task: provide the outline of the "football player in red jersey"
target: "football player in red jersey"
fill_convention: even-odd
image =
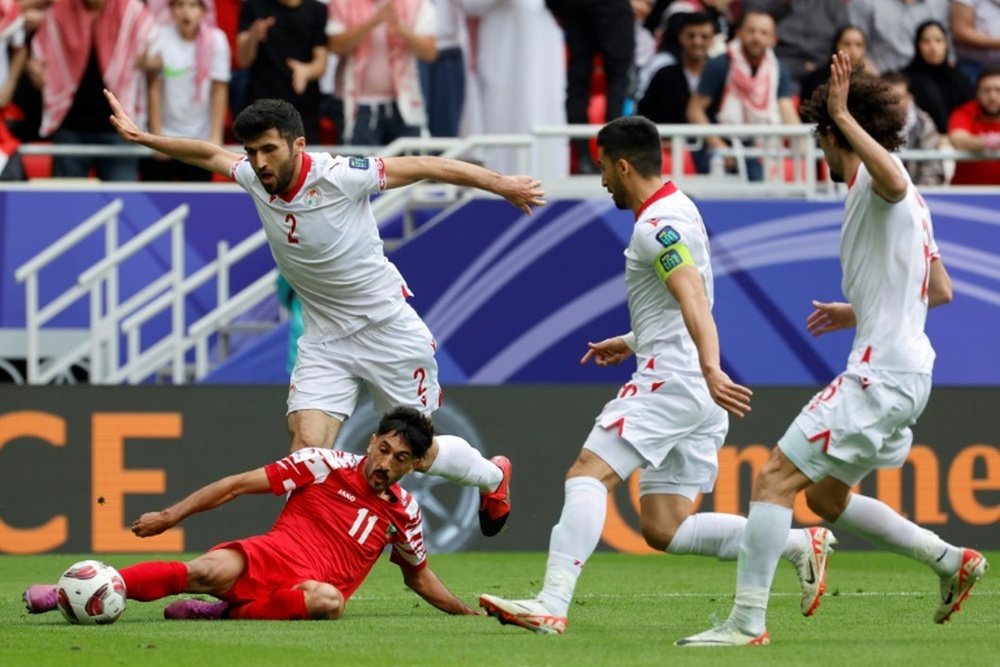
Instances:
[[[164,616],[173,619],[255,619],[259,620],[336,619],[342,615],[347,600],[363,581],[387,544],[392,546],[391,560],[401,568],[405,584],[438,609],[454,615],[477,613],[452,594],[427,566],[420,511],[414,498],[396,483],[415,468],[434,438],[431,420],[413,408],[399,407],[384,415],[363,456],[319,447],[302,449],[267,466],[222,478],[200,489],[165,510],[143,514],[132,524],[132,531],[141,538],[160,534],[190,515],[214,508],[243,494],[290,494],[272,529],[263,535],[222,543],[189,562],[148,561],[121,569],[129,599],[148,601],[182,593],[211,594],[221,601],[178,600],[165,607]],[[56,586],[34,584],[23,594],[30,614],[56,610]]]

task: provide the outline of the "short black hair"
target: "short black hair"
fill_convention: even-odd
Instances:
[[[867,133],[880,145],[892,153],[906,142],[902,132],[905,125],[905,114],[898,106],[899,98],[889,84],[857,67],[851,73],[847,104],[850,113]],[[850,143],[830,116],[827,104],[830,86],[829,81],[816,89],[809,100],[803,102],[801,114],[804,120],[817,123],[813,133],[819,136],[831,131],[834,143],[842,149],[853,150]]]
[[[431,419],[414,408],[400,406],[392,409],[383,415],[378,425],[376,435],[396,434],[408,445],[414,458],[420,459],[425,456],[432,443],[434,435],[434,428]]]
[[[662,143],[659,131],[654,123],[643,116],[630,116],[618,118],[606,124],[597,134],[597,144],[611,160],[625,159],[640,176],[645,177],[659,176],[662,172]]]
[[[1000,66],[988,66],[982,70],[977,77],[976,82],[976,89],[978,92],[978,89],[983,80],[991,77],[1000,76]]]
[[[260,99],[255,101],[240,112],[233,123],[233,133],[237,140],[244,143],[256,139],[272,129],[276,129],[279,133],[290,145],[297,139],[304,136],[304,126],[301,116],[294,106],[284,100],[274,99]]]

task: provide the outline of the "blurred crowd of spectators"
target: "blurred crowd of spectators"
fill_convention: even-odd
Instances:
[[[227,143],[232,116],[257,98],[286,98],[302,113],[309,143],[377,146],[407,136],[526,133],[536,125],[600,123],[628,113],[642,113],[658,123],[796,124],[799,104],[827,80],[830,53],[843,49],[855,64],[897,88],[908,148],[995,151],[1000,147],[1000,0],[146,0],[0,0],[0,166],[4,178],[24,177],[15,153],[18,142],[42,140],[60,144],[118,144],[102,89],[111,89],[135,118],[155,132]],[[144,159],[55,156],[51,166],[52,176],[96,176],[107,180],[205,180],[210,176],[160,156]],[[688,154],[691,172],[744,171],[751,180],[781,178],[781,166],[754,157],[736,163],[726,137],[707,137],[702,148]],[[951,183],[1000,184],[1000,160],[959,162]],[[593,174],[592,143],[580,138],[564,149],[574,172]],[[919,184],[943,184],[949,173],[940,160],[907,165]]]

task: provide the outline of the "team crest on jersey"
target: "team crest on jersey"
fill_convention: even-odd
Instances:
[[[348,163],[349,167],[357,169],[367,170],[369,167],[369,162],[368,158],[358,157],[350,157]]]
[[[320,202],[322,197],[320,191],[316,188],[311,188],[305,193],[303,201],[307,207],[316,207]]]
[[[656,239],[663,247],[668,247],[679,242],[681,238],[679,233],[672,227],[668,225],[658,231],[656,235]]]

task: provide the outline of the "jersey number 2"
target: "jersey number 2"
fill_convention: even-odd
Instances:
[[[368,508],[359,508],[357,518],[347,534],[356,539],[360,544],[364,544],[374,528],[377,519],[377,515],[368,516],[369,512]]]
[[[288,243],[293,244],[299,244],[299,239],[295,235],[297,224],[297,220],[293,214],[290,213],[285,216],[285,222],[289,224],[290,227],[287,236]]]

